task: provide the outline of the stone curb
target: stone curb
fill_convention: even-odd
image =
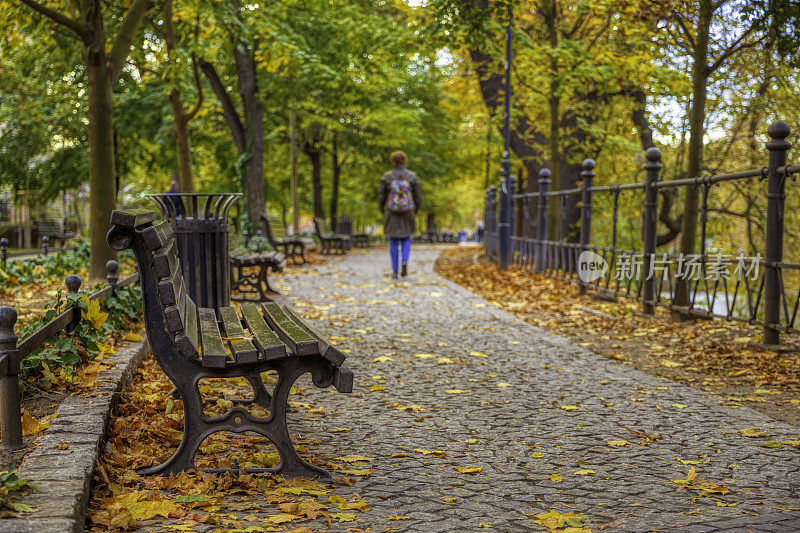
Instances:
[[[24,502],[38,509],[21,519],[12,518],[0,520],[0,533],[55,533],[80,532],[84,530],[85,516],[90,494],[95,465],[111,410],[115,405],[121,392],[132,380],[138,366],[149,351],[147,341],[143,340],[121,348],[103,360],[104,364],[114,364],[110,368],[99,373],[96,379],[97,387],[87,396],[67,396],[58,408],[58,415],[33,451],[25,459],[18,472],[19,477],[30,482],[32,489]]]

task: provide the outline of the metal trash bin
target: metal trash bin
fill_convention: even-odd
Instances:
[[[160,209],[163,219],[168,221],[175,234],[179,260],[189,295],[198,307],[219,309],[230,304],[229,226],[227,220],[228,212],[233,203],[241,197],[242,193],[166,193],[147,195]]]

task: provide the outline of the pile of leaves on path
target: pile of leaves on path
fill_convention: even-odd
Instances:
[[[112,529],[125,530],[145,525],[156,528],[157,521],[167,519],[169,530],[192,531],[196,527],[215,525],[225,530],[310,532],[334,522],[348,522],[356,519],[356,513],[368,511],[372,505],[357,495],[346,497],[331,494],[335,486],[304,478],[289,479],[269,474],[224,473],[216,474],[196,471],[167,476],[138,476],[136,469],[162,463],[173,454],[181,440],[183,425],[182,401],[170,398],[172,385],[150,355],[143,363],[132,386],[124,395],[110,423],[107,445],[98,465],[87,524],[95,531]],[[255,435],[218,432],[204,441],[195,461],[199,468],[230,468],[233,463],[242,468],[270,468],[278,465],[280,460],[276,450],[267,439]],[[340,474],[335,476],[338,484],[349,485],[355,482],[353,476],[369,476],[368,457],[346,456],[329,460],[310,450],[320,440],[307,438],[293,438],[296,447],[305,460]],[[229,398],[243,397],[248,385],[244,379],[204,379],[200,389],[204,397],[219,398],[214,402],[205,402],[207,416],[220,416],[234,404]],[[248,409],[256,416],[267,416],[267,410],[251,405]],[[314,411],[310,404],[291,401],[293,408]],[[303,389],[292,388],[292,399],[303,394]],[[266,384],[274,383],[275,375],[264,374]]]
[[[571,339],[575,343],[603,356],[633,365],[642,370],[724,395],[720,403],[733,406],[746,402],[750,406],[794,423],[800,422],[800,399],[800,361],[793,353],[778,353],[761,348],[761,329],[757,326],[721,320],[678,322],[669,320],[665,310],[659,308],[655,317],[639,315],[639,302],[622,298],[615,302],[597,300],[590,295],[578,296],[578,285],[512,266],[506,271],[500,271],[496,263],[487,262],[482,252],[474,249],[445,250],[437,261],[436,271],[529,323]],[[797,350],[800,346],[800,339],[785,334],[783,342]]]

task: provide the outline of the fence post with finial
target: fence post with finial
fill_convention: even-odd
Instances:
[[[0,263],[5,264],[7,260],[8,254],[8,238],[0,238]]]
[[[656,186],[662,166],[661,161],[661,153],[659,149],[652,147],[646,151],[645,156],[647,160],[646,167],[644,223],[644,243],[643,274],[644,278],[643,287],[643,314],[654,315],[656,301],[654,264],[657,241],[657,227],[658,193]]]
[[[582,171],[580,175],[582,179],[581,200],[581,217],[580,234],[581,254],[589,250],[591,235],[591,216],[592,200],[591,189],[593,186],[593,179],[596,175],[593,170],[595,167],[595,161],[591,159],[585,159],[582,164]],[[584,281],[580,275],[581,271],[580,264],[577,265],[579,288],[579,294],[584,295],[587,293],[587,289],[589,282]]]
[[[783,258],[785,182],[786,178],[785,173],[779,172],[779,168],[785,166],[790,145],[786,140],[790,133],[789,125],[782,121],[776,121],[769,126],[767,132],[770,139],[765,145],[769,153],[769,159],[767,179],[766,240],[764,282],[764,314],[763,337],[764,344],[768,346],[777,346],[780,342],[780,311],[782,306],[780,270],[779,264]]]
[[[116,294],[116,290],[118,281],[118,270],[119,266],[117,261],[111,260],[106,263],[107,275],[107,281],[109,285],[112,289],[112,295]]]
[[[82,283],[82,280],[80,276],[74,274],[66,277],[65,281],[68,291],[68,302],[69,300],[69,295],[77,295]],[[79,305],[75,305],[73,308],[74,312],[72,321],[66,326],[65,330],[68,332],[73,332],[80,322],[82,315],[82,311]]]
[[[549,190],[551,171],[547,168],[542,168],[539,172],[539,219],[537,225],[537,243],[535,261],[535,272],[542,273],[546,271],[546,248],[548,213],[548,199],[547,195]]]
[[[43,256],[47,256],[49,253],[49,236],[46,235],[42,237],[41,242],[41,252]]]
[[[19,352],[17,348],[17,337],[14,332],[14,327],[17,320],[17,313],[14,308],[3,305],[0,309],[0,431],[3,449],[17,449],[23,446],[19,385],[18,378],[20,363]]]

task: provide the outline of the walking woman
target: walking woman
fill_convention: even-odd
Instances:
[[[415,232],[415,215],[421,201],[420,185],[416,174],[406,168],[407,156],[403,151],[395,151],[391,156],[392,169],[384,174],[380,182],[379,197],[380,205],[384,215],[384,234],[389,240],[392,271],[392,278],[397,280],[399,271],[402,276],[407,276],[412,236]],[[400,262],[399,252],[401,252],[402,264]]]

